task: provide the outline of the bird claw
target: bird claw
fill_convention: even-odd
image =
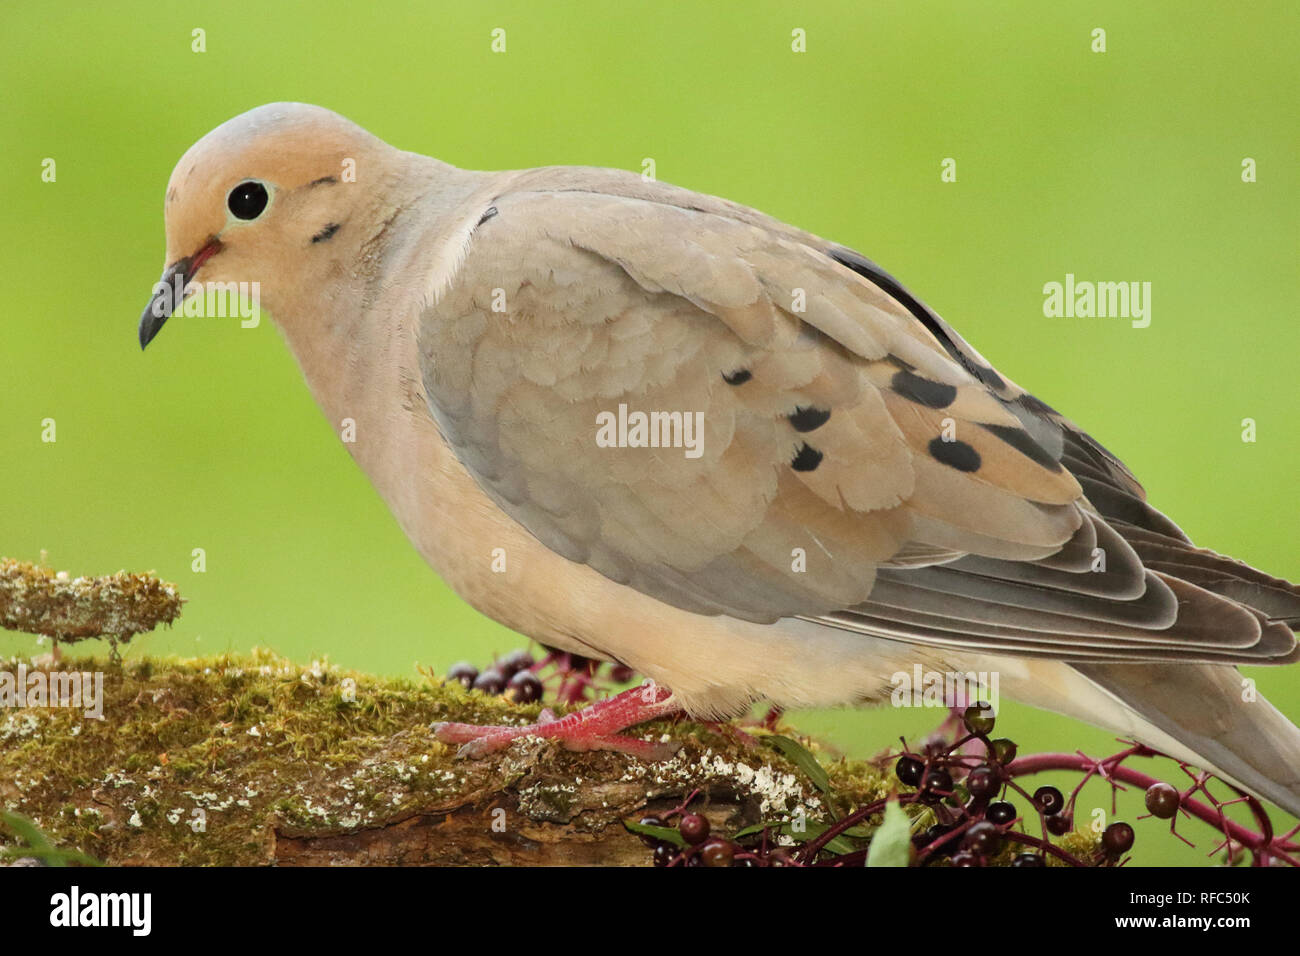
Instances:
[[[456,755],[460,758],[475,759],[503,749],[519,738],[530,737],[552,740],[573,751],[607,750],[624,753],[652,762],[669,759],[681,745],[675,742],[654,742],[619,734],[615,732],[676,710],[667,691],[656,687],[638,687],[560,718],[548,709],[543,710],[536,723],[520,726],[482,725],[439,721],[431,726],[435,736],[441,742],[461,745]]]

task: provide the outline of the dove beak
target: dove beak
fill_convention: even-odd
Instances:
[[[221,249],[221,242],[214,236],[207,241],[194,255],[178,259],[165,269],[159,281],[155,285],[150,301],[142,313],[138,329],[139,340],[142,350],[150,343],[183,300],[186,288],[205,261]]]

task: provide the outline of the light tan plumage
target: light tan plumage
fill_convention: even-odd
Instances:
[[[696,714],[731,714],[757,698],[795,707],[877,699],[897,669],[997,670],[1017,697],[1092,721],[1217,770],[1292,810],[1300,809],[1300,731],[1265,702],[1241,702],[1231,664],[1293,661],[1300,597],[1293,586],[1191,545],[1173,523],[1150,507],[1133,475],[1082,431],[1005,378],[893,278],[857,254],[740,206],[617,171],[561,167],[480,174],[394,150],[326,110],[285,104],[257,109],[213,131],[180,160],[168,194],[168,266],[218,243],[198,278],[255,279],[329,419],[357,421],[355,455],[423,555],[468,601],[504,623],[545,643],[623,661],[671,688],[678,703]],[[701,416],[699,457],[675,447],[601,447],[597,422],[619,409]],[[275,198],[262,221],[232,221],[220,198],[244,179],[268,182]],[[345,158],[358,160],[355,184],[336,178]],[[492,572],[494,548],[507,554],[507,573]],[[1213,707],[1191,703],[1199,693],[1216,694]]]

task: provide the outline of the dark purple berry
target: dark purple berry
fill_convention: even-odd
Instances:
[[[971,800],[971,794],[964,784],[955,784],[950,795],[951,796],[944,798],[944,803],[953,808],[958,809],[965,806]]]
[[[499,694],[505,689],[505,679],[501,672],[493,668],[488,668],[479,674],[472,684],[473,689],[489,694]]]
[[[569,669],[575,672],[588,671],[594,667],[596,662],[589,658],[574,654],[568,654],[568,663]]]
[[[1010,764],[1015,758],[1017,754],[1017,746],[1014,741],[1007,738],[997,738],[990,742],[994,758],[1003,766]]]
[[[906,785],[915,787],[920,785],[924,772],[924,763],[916,757],[909,755],[904,755],[899,758],[895,769],[898,779]]]
[[[1061,791],[1054,786],[1044,786],[1036,790],[1033,796],[1033,801],[1040,811],[1048,816],[1057,814],[1064,808],[1065,800]]]
[[[681,816],[678,827],[682,836],[688,844],[697,845],[702,843],[708,838],[710,831],[709,821],[703,815],[692,813],[686,813]]]
[[[677,849],[668,843],[658,843],[655,847],[653,853],[653,865],[657,867],[664,867],[669,865],[677,854]]]
[[[1041,855],[1029,852],[1025,852],[1017,855],[1012,861],[1011,866],[1016,867],[1044,867],[1046,864],[1044,859]]]
[[[1110,858],[1117,858],[1130,850],[1134,844],[1135,834],[1131,825],[1123,822],[1117,822],[1109,825],[1102,835],[1102,845],[1105,852]]]
[[[656,816],[648,815],[639,819],[639,823],[644,826],[662,827],[665,825],[663,820]],[[639,834],[638,836],[644,844],[652,848],[658,846],[662,841],[657,837],[646,834]]]
[[[791,851],[784,847],[775,847],[767,856],[767,861],[770,866],[790,866],[794,864],[794,857]]]
[[[973,853],[983,856],[991,855],[997,852],[1002,842],[1002,836],[998,827],[987,821],[982,821],[974,824],[966,832],[962,841],[963,848]]]
[[[1145,803],[1149,812],[1156,817],[1162,819],[1170,819],[1175,816],[1180,806],[1181,798],[1179,791],[1169,783],[1159,782],[1148,788],[1145,794]]]
[[[977,867],[981,865],[981,861],[979,855],[969,850],[964,849],[952,855],[951,862],[954,867]]]
[[[963,715],[963,721],[969,733],[987,736],[994,728],[995,722],[994,711],[988,703],[978,702],[967,707]]]
[[[734,861],[735,847],[727,841],[715,838],[703,844],[698,852],[698,856],[703,866],[708,867],[730,867]]]
[[[544,689],[542,683],[538,677],[530,671],[523,670],[514,674],[509,680],[505,693],[507,698],[517,703],[532,703],[541,699]]]
[[[523,649],[519,649],[512,652],[494,665],[500,671],[504,677],[508,679],[521,671],[531,668],[535,662],[533,656]]]
[[[923,779],[923,792],[937,797],[937,793],[950,793],[953,788],[953,780],[950,772],[945,769],[936,767],[928,770]]]
[[[466,688],[471,688],[479,673],[476,667],[470,663],[462,661],[452,666],[448,672],[447,679],[459,682]]]
[[[948,834],[955,828],[950,825],[936,824],[925,830],[925,846],[932,846],[931,854],[948,855],[957,850],[956,841],[950,840],[938,847],[933,847],[934,843]]]
[[[1001,780],[999,774],[992,768],[986,765],[976,766],[968,775],[965,784],[971,794],[976,800],[988,800],[995,796],[1001,788]]]
[[[632,668],[622,664],[613,664],[610,670],[610,679],[616,683],[626,683],[631,681],[635,677],[635,673]]]
[[[1073,827],[1073,823],[1072,818],[1068,815],[1063,813],[1059,813],[1047,817],[1045,821],[1046,828],[1050,834],[1057,836],[1062,836],[1070,832]]]
[[[1000,826],[1008,824],[1015,820],[1018,815],[1015,805],[1005,801],[1000,801],[989,804],[985,812],[985,819]]]

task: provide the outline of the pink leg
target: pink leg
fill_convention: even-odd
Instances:
[[[611,750],[632,754],[648,761],[664,760],[677,750],[677,745],[649,742],[631,737],[615,735],[618,731],[679,710],[671,700],[671,691],[653,684],[647,684],[593,703],[580,710],[558,719],[549,711],[544,710],[538,723],[521,726],[481,726],[461,723],[441,722],[433,724],[435,735],[441,742],[462,744],[457,755],[463,757],[479,757],[504,748],[517,738],[529,736],[555,740],[572,751]]]

